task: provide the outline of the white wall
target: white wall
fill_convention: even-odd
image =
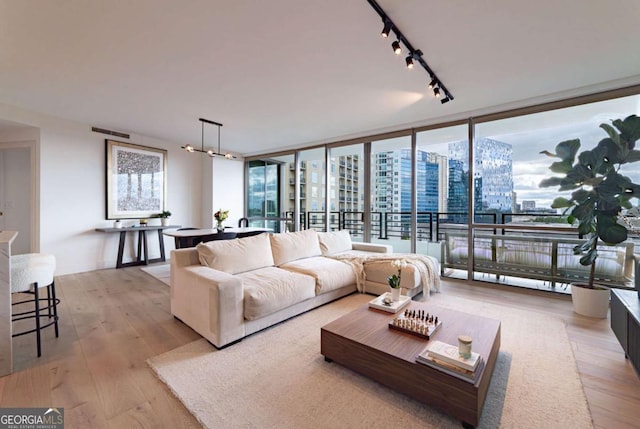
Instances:
[[[220,209],[225,210],[229,210],[229,217],[224,223],[225,226],[237,227],[239,218],[244,217],[244,162],[241,160],[230,160],[219,157],[210,159],[212,160],[207,165],[211,179],[210,198],[204,199],[211,202],[205,205],[203,215],[203,221],[210,228],[214,226],[213,214]]]
[[[114,267],[118,244],[118,235],[95,232],[96,227],[112,226],[112,221],[107,221],[105,215],[105,140],[108,136],[92,132],[91,126],[40,114],[0,103],[0,119],[40,128],[39,150],[40,182],[40,252],[54,253],[57,259],[57,275]],[[167,208],[172,212],[171,223],[189,226],[206,226],[201,214],[203,205],[201,188],[202,176],[201,155],[188,153],[180,149],[181,144],[133,134],[130,139],[113,139],[168,150],[168,185]],[[243,211],[243,181],[231,180],[224,186],[225,198],[232,199],[234,210]],[[160,255],[154,236],[149,238],[151,258]],[[167,257],[173,246],[173,240],[165,238]],[[242,162],[235,162],[238,170],[242,171]],[[131,245],[126,251],[131,257],[133,249]]]
[[[31,155],[28,147],[16,147],[5,149],[0,144],[0,173],[2,177],[0,181],[4,189],[1,210],[3,214],[3,228],[20,231],[12,245],[12,253],[17,254],[29,253],[31,245],[31,218],[23,214],[31,212]]]

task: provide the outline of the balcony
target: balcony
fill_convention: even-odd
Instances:
[[[580,255],[573,255],[573,247],[583,242],[579,239],[564,237],[532,236],[516,236],[493,234],[475,234],[474,239],[474,272],[493,274],[498,278],[505,276],[522,277],[528,279],[535,279],[550,282],[553,288],[557,283],[565,284],[588,281],[591,266],[584,266],[579,263]],[[601,246],[598,251],[599,255],[595,265],[596,283],[614,287],[631,288],[634,274],[634,245],[631,241],[611,246]],[[447,233],[445,241],[445,259],[442,267],[467,270],[468,253],[466,233]]]

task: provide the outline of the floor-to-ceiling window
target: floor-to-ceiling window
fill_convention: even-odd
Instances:
[[[395,252],[408,252],[412,249],[410,240],[411,234],[412,179],[411,136],[393,138],[371,142],[370,172],[371,194],[370,202],[371,236],[372,241],[381,242],[392,245]]]
[[[250,226],[257,226],[271,228],[276,232],[280,232],[290,228],[291,221],[287,219],[286,212],[293,201],[293,191],[287,192],[292,186],[288,183],[290,167],[293,161],[293,156],[288,155],[266,159],[249,161],[247,167],[247,214]]]
[[[306,150],[299,151],[300,167],[300,175],[299,179],[300,191],[300,209],[301,217],[300,221],[301,229],[315,229],[319,231],[326,231],[326,218],[325,214],[326,200],[326,176],[325,147]]]
[[[475,211],[476,217],[493,217],[490,223],[502,225],[497,228],[485,229],[479,224],[475,231],[474,240],[476,251],[481,247],[485,252],[481,261],[477,255],[473,278],[531,287],[567,291],[566,283],[556,281],[564,272],[588,275],[589,267],[580,266],[573,250],[578,238],[577,232],[572,230],[561,210],[551,208],[551,202],[558,196],[569,197],[571,191],[559,192],[557,188],[539,187],[541,180],[552,175],[549,166],[556,160],[541,153],[544,149],[553,153],[557,144],[565,140],[581,139],[581,149],[590,149],[608,135],[599,125],[615,119],[622,119],[631,114],[640,114],[640,96],[636,95],[508,118],[477,123],[475,127],[474,170],[474,183],[476,198]],[[631,263],[619,250],[603,246],[597,270],[606,266],[612,276],[623,273],[632,274]],[[621,171],[637,183],[640,179],[640,168],[623,167]]]
[[[354,241],[362,241],[365,226],[364,219],[364,195],[364,144],[359,144],[347,146],[335,147],[330,149],[329,190],[329,196],[330,226],[331,230],[349,230]]]
[[[321,230],[349,229],[356,240],[369,235],[371,241],[391,244],[396,252],[414,251],[438,257],[443,265],[444,275],[565,292],[569,291],[561,277],[565,272],[578,277],[582,270],[571,251],[577,233],[560,211],[550,208],[551,200],[561,194],[555,189],[539,188],[539,182],[550,174],[548,167],[554,160],[538,153],[543,150],[553,151],[557,142],[581,137],[584,148],[592,147],[607,135],[599,127],[600,123],[640,113],[640,88],[616,91],[523,109],[482,116],[463,121],[396,132],[393,138],[363,137],[358,144],[342,145],[338,142],[322,147],[297,150],[299,177],[295,177],[294,154],[289,155],[284,182],[289,188],[279,188],[285,198],[279,209],[292,216],[296,200],[300,206],[299,217],[300,229],[313,228]],[[637,235],[632,235],[630,253],[605,257],[603,276],[611,269],[622,270],[628,281],[634,275],[632,256]],[[640,182],[640,169],[635,166],[623,166],[621,172]],[[269,192],[264,184],[254,190],[265,197]],[[252,194],[254,185],[250,184],[247,191]],[[473,135],[473,145],[469,145],[469,135]],[[473,216],[469,216],[469,207],[473,207]]]
[[[469,174],[468,163],[468,126],[464,124],[416,132],[416,205],[417,209],[416,238],[416,252],[436,257],[441,260],[443,250],[440,243],[448,237],[458,237],[463,241],[467,235],[468,214]],[[444,275],[450,275],[452,271],[446,271]]]

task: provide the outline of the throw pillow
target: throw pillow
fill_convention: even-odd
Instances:
[[[273,234],[270,235],[271,243],[271,247],[275,264],[277,266],[296,260],[321,255],[317,233],[314,229],[310,229],[297,232]]]
[[[236,274],[274,265],[274,261],[269,238],[267,234],[260,234],[255,236],[230,240],[220,240],[201,243],[196,246],[199,258],[201,264],[230,274]]]
[[[319,232],[318,235],[320,248],[324,256],[352,250],[352,243],[349,231],[347,230],[339,230],[341,231],[325,232]]]

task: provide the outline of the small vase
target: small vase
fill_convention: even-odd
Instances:
[[[218,233],[222,233],[224,231],[224,227],[222,223],[222,221],[217,221],[216,228],[218,232]]]
[[[398,286],[398,288],[390,288],[391,292],[391,299],[393,302],[397,302],[400,301],[400,294],[401,290]]]
[[[169,222],[168,223],[168,218],[161,218],[161,225],[164,226],[168,226]]]

